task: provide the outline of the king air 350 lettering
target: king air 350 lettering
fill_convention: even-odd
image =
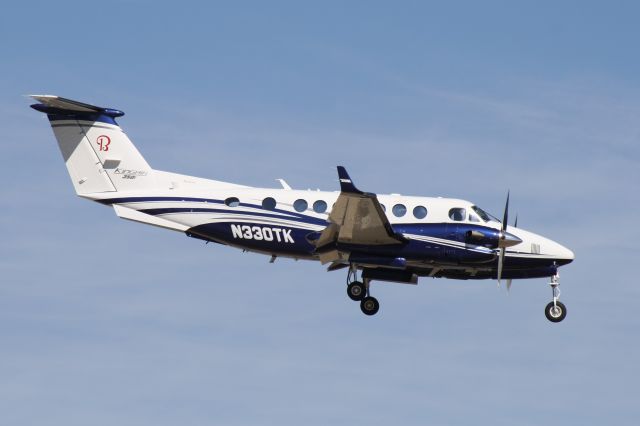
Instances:
[[[291,229],[284,229],[272,227],[266,227],[243,225],[236,225],[232,224],[231,227],[233,238],[239,239],[273,241],[288,243],[293,244],[295,242],[291,235]]]

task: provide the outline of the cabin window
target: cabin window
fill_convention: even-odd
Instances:
[[[307,210],[308,206],[308,202],[302,199],[297,199],[293,204],[295,210],[299,212],[303,212],[303,211]]]
[[[419,205],[420,206],[416,206],[413,210],[413,214],[415,218],[420,219],[424,219],[427,215],[428,212],[426,207]]]
[[[225,205],[229,206],[230,207],[235,207],[239,206],[240,203],[238,198],[234,197],[229,197],[224,201]]]
[[[262,207],[267,210],[274,210],[276,206],[276,201],[275,199],[271,197],[266,197],[262,202]]]
[[[386,208],[384,204],[380,204],[381,208],[382,208],[383,212],[386,212]]]
[[[392,207],[393,214],[397,217],[403,217],[406,213],[407,210],[405,205],[401,204],[397,204]]]
[[[326,212],[327,208],[327,204],[325,201],[321,200],[318,200],[313,203],[313,210],[317,213],[322,213]]]
[[[449,218],[454,221],[464,221],[466,216],[466,210],[463,208],[453,208],[449,210]]]

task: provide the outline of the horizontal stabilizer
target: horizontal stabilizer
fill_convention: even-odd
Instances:
[[[65,112],[71,114],[102,114],[113,118],[123,116],[125,112],[110,108],[104,108],[57,96],[51,95],[28,95],[32,98],[40,102],[40,104],[35,104],[31,106],[33,109],[50,114],[64,114]]]

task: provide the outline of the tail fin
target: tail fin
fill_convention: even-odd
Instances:
[[[84,195],[93,193],[137,190],[155,187],[155,178],[152,169],[114,119],[125,115],[122,111],[90,105],[56,96],[46,95],[31,95],[32,98],[40,102],[30,106],[35,110],[46,113],[51,125],[77,194]]]

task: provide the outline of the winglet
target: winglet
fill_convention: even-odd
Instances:
[[[362,194],[363,192],[357,189],[353,183],[346,169],[342,166],[337,166],[337,169],[341,188],[341,192],[350,193]]]

